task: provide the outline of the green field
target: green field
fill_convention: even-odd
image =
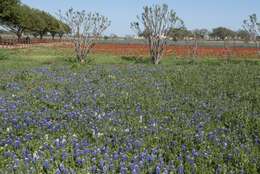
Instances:
[[[11,68],[27,68],[40,66],[47,65],[54,66],[58,65],[60,66],[64,65],[72,66],[76,64],[74,57],[73,49],[57,48],[53,47],[51,48],[44,46],[34,46],[34,47],[23,49],[12,49],[8,50],[4,49],[0,49],[0,70],[3,70]],[[130,57],[117,55],[107,54],[90,54],[88,60],[87,66],[91,65],[104,64],[119,64],[123,65],[132,64],[141,64],[152,65],[148,57]],[[161,63],[161,65],[168,65],[203,64],[210,64],[214,65],[227,64],[238,64],[240,63],[245,64],[260,65],[260,60],[255,60],[231,59],[227,61],[214,58],[200,59],[201,58],[192,59],[188,59],[176,58],[173,56],[166,56]],[[83,65],[78,67],[85,67]]]
[[[94,54],[90,55],[90,60],[85,66],[74,62],[72,50],[50,48],[46,47],[33,47],[28,49],[8,50],[0,50],[0,172],[5,173],[135,173],[162,173],[166,174],[176,173],[180,174],[187,173],[260,173],[260,62],[251,60],[184,59],[177,59],[171,56],[163,59],[161,65],[155,66],[146,58],[141,59],[111,55]]]

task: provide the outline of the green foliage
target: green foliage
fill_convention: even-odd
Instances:
[[[182,40],[186,37],[188,37],[192,36],[192,32],[188,30],[187,29],[186,27],[183,27],[179,28],[172,28],[168,34],[168,36],[174,40],[175,41]]]
[[[108,40],[109,38],[109,36],[104,36],[104,40]]]
[[[250,39],[250,33],[247,31],[243,29],[241,29],[237,32],[237,36],[241,39],[245,41],[249,41]]]
[[[32,31],[38,35],[40,35],[42,37],[47,31],[47,23],[44,17],[45,13],[37,9],[33,9],[34,19],[33,17],[31,31]]]
[[[210,37],[220,38],[218,39],[224,40],[230,38],[234,38],[236,35],[236,33],[230,29],[223,27],[219,27],[212,30],[214,31],[210,34],[212,36]]]
[[[33,9],[34,18],[33,18],[32,22],[32,26],[31,31],[42,38],[47,32],[50,32],[53,38],[58,34],[60,38],[66,33],[68,33],[70,30],[68,26],[62,22],[60,21],[50,14],[43,11],[41,11],[37,9]]]
[[[139,33],[138,34],[139,37],[143,37],[147,39],[147,37],[148,39],[150,34],[149,30],[145,29],[145,30]]]
[[[0,20],[3,26],[7,28],[11,31],[15,33],[19,39],[23,36],[22,35],[25,31],[34,34],[36,33],[41,36],[42,39],[43,35],[49,32],[53,35],[53,37],[57,34],[62,32],[61,38],[63,34],[70,32],[69,31],[69,27],[48,13],[37,9],[30,8],[30,7],[26,5],[20,4],[20,1],[14,0],[7,1],[5,0],[1,0],[0,3]]]
[[[196,39],[201,39],[205,38],[205,35],[206,37],[209,33],[210,32],[206,29],[194,29],[196,30],[192,30],[194,31],[192,32],[194,37],[198,38]]]
[[[25,5],[20,5],[17,1],[16,3],[14,2],[7,5],[5,1],[3,2],[1,2],[1,10],[2,12],[0,14],[1,18],[1,22],[3,26],[9,29],[13,32],[20,38],[22,34],[26,27],[29,23],[28,18],[29,20],[29,7]],[[8,6],[5,6],[6,5]]]
[[[64,34],[69,33],[70,33],[71,30],[69,26],[61,21],[59,21],[59,28],[57,30],[57,34],[59,35],[60,39],[62,38]]]
[[[11,9],[19,5],[20,3],[20,1],[18,0],[0,0],[0,16],[1,22],[4,22],[6,18],[10,17],[13,12],[13,9]]]

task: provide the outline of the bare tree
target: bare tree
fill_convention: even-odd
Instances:
[[[82,63],[84,63],[86,58],[90,52],[92,48],[93,48],[103,32],[109,27],[111,23],[108,19],[107,17],[103,16],[98,13],[87,13],[83,10],[84,11],[76,11],[72,8],[63,14],[60,10],[59,15],[62,21],[68,25],[70,27],[71,35],[73,39],[77,60]]]
[[[259,34],[260,32],[260,22],[258,24],[257,22],[258,29]]]
[[[167,45],[167,37],[171,30],[177,27],[178,26],[183,26],[183,22],[176,14],[173,10],[169,10],[168,6],[165,4],[162,5],[146,6],[142,9],[145,11],[141,14],[141,17],[137,15],[138,22],[135,22],[131,23],[131,28],[139,35],[145,32],[146,34],[146,38],[148,41],[150,53],[150,55],[154,64],[159,64]]]
[[[243,23],[243,27],[250,35],[250,40],[255,42],[257,48],[258,48],[258,44],[257,40],[258,30],[260,33],[259,29],[260,25],[260,23],[257,22],[257,18],[256,14],[253,14],[249,16],[249,19],[244,20]]]
[[[198,41],[203,39],[205,38],[205,34],[206,35],[209,33],[207,29],[196,29],[192,31],[194,43],[192,47],[192,55],[190,55],[194,58],[197,58],[198,54]]]

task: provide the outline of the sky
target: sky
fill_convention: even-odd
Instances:
[[[112,21],[110,28],[106,31],[106,35],[115,34],[123,36],[135,34],[130,28],[130,23],[136,20],[136,16],[142,13],[142,8],[146,5],[161,4],[166,3],[171,9],[175,10],[178,16],[185,22],[185,26],[189,29],[204,28],[210,29],[221,26],[227,27],[236,30],[240,29],[243,22],[250,14],[256,13],[260,19],[260,0],[20,0],[25,4],[48,12],[54,14],[60,10],[65,11],[71,7],[77,10],[85,10],[88,12],[98,12],[108,17]]]

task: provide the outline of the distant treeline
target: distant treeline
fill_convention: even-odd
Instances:
[[[51,35],[54,40],[55,35],[62,38],[64,34],[70,33],[70,27],[59,19],[48,13],[44,11],[38,9],[32,8],[26,5],[21,3],[20,0],[0,0],[0,23],[3,28],[1,30],[4,28],[9,32],[15,33],[19,41],[24,33],[38,37],[38,36],[42,39],[47,33]],[[215,28],[211,31],[207,29],[202,29],[188,30],[185,26],[178,28],[172,28],[168,34],[164,37],[166,37],[173,41],[188,40],[241,40],[245,41],[260,40],[259,36],[257,36],[257,33],[252,32],[255,28],[249,28],[253,25],[250,23],[247,27],[245,24],[243,28],[237,31],[224,27],[219,27]],[[145,38],[149,35],[149,31],[145,30],[137,36],[140,38]],[[112,38],[116,38],[117,36],[112,34],[111,36],[105,36],[104,39]],[[250,18],[251,22],[252,22],[255,17],[256,21],[256,16],[252,15]]]
[[[63,22],[52,15],[44,11],[30,7],[21,3],[20,0],[0,0],[0,19],[1,27],[7,30],[8,31],[16,34],[19,40],[21,39],[24,33],[26,33],[32,35],[36,37],[40,36],[42,39],[45,34],[50,33],[53,38],[57,35],[61,38],[65,34],[69,32],[70,30],[69,26],[63,23]]]
[[[250,32],[244,29],[240,29],[237,31],[224,27],[219,27],[215,28],[211,31],[207,29],[201,29],[189,30],[185,27],[180,27],[182,28],[174,28],[168,33],[167,37],[172,40],[174,41],[185,40],[217,40],[221,41],[228,40],[237,40],[250,41]],[[138,36],[141,37],[146,38],[148,34],[145,31]],[[259,37],[256,38],[260,39]]]

